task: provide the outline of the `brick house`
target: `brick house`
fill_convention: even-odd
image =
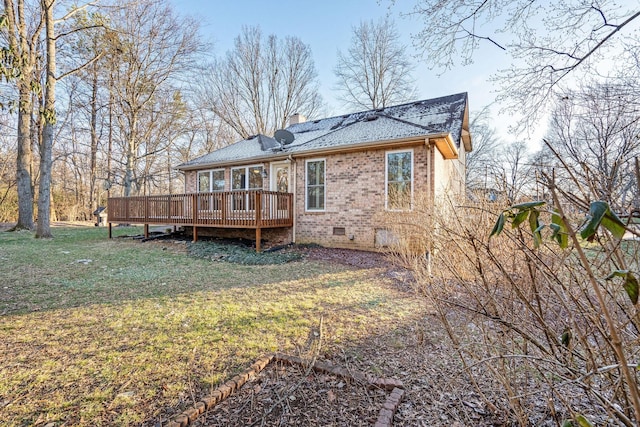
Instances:
[[[256,241],[263,239],[272,244],[292,242],[301,243],[316,243],[324,246],[372,250],[386,242],[385,228],[375,219],[378,212],[410,210],[414,199],[420,194],[432,201],[446,192],[465,194],[465,154],[472,149],[469,128],[467,93],[461,93],[443,97],[307,122],[301,115],[291,116],[289,127],[273,136],[256,135],[177,166],[185,175],[185,194],[207,195],[209,201],[197,201],[199,207],[221,209],[226,205],[229,211],[275,212],[290,209],[291,223],[283,227],[257,227]],[[219,236],[246,236],[247,228],[228,225],[223,227],[209,226],[199,227],[200,233]],[[292,196],[289,201],[253,198],[250,192],[287,193]],[[194,226],[194,239],[198,236]]]

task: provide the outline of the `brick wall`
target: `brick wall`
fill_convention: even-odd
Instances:
[[[185,171],[185,193],[193,193],[197,192],[197,171]]]
[[[310,159],[324,159],[326,163],[325,192],[325,212],[311,212],[305,210],[305,159],[296,159],[296,243],[317,243],[324,246],[371,250],[375,249],[375,231],[383,225],[376,219],[378,213],[385,209],[385,166],[386,150],[368,150],[368,151],[329,155],[322,157],[314,157]],[[414,175],[414,194],[427,191],[427,156],[428,148],[424,145],[406,147],[413,149]],[[334,228],[344,228],[344,235],[334,235]]]
[[[295,239],[296,243],[315,243],[325,246],[369,250],[375,250],[376,229],[384,227],[379,214],[385,210],[385,163],[387,150],[378,149],[365,151],[296,159],[291,163],[290,174],[296,176],[290,183],[290,192],[295,184],[295,196],[294,207],[296,216]],[[421,144],[400,148],[396,147],[392,150],[413,149],[414,198],[427,196],[431,200],[443,195],[446,191],[464,192],[464,157],[449,161],[444,159],[437,149]],[[326,167],[325,186],[325,208],[323,212],[305,211],[305,159],[324,159]],[[271,231],[266,236],[263,229],[263,236],[274,243],[284,243],[293,237],[292,230]],[[185,176],[185,192],[197,192],[197,171],[186,171]],[[230,191],[231,167],[226,167],[225,172],[225,190]],[[265,179],[263,189],[269,190],[270,179]],[[340,232],[344,229],[344,235],[334,235],[334,227]],[[226,232],[210,231],[216,235],[230,235]],[[269,162],[264,164],[265,169],[271,174]],[[429,186],[430,181],[436,183],[433,187]]]

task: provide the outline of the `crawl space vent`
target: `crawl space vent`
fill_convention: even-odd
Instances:
[[[333,227],[333,235],[340,236],[344,236],[346,233],[345,228],[343,227]]]

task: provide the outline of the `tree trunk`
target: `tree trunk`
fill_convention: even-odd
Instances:
[[[31,111],[26,111],[32,108],[30,91],[20,94],[21,101],[18,116],[18,142],[16,164],[16,173],[18,200],[18,220],[13,230],[27,229],[31,231],[34,227],[33,214],[33,195],[31,171],[32,158],[31,137]],[[22,87],[19,91],[23,92]]]
[[[99,199],[96,197],[96,183],[98,139],[97,134],[97,104],[98,80],[97,63],[94,63],[91,68],[92,72],[92,83],[91,110],[90,128],[91,134],[91,147],[90,170],[90,178],[89,183],[90,187],[89,198],[89,217],[91,217],[93,210],[97,208],[100,201],[97,200],[94,207],[94,200]]]
[[[110,65],[109,93],[108,112],[108,121],[109,125],[108,130],[108,138],[107,161],[107,202],[111,194],[111,188],[113,184],[112,179],[112,169],[111,164],[113,144],[113,106],[114,102],[113,83],[114,78],[113,75],[113,65]]]
[[[51,238],[50,224],[52,152],[54,129],[56,119],[55,115],[56,57],[56,50],[54,32],[53,7],[56,0],[42,0],[41,4],[45,21],[46,37],[46,80],[43,119],[44,124],[40,146],[40,181],[38,197],[38,217],[36,233],[36,238]]]
[[[134,116],[130,121],[131,129],[127,139],[126,165],[124,181],[124,196],[127,197],[131,196],[134,178],[134,170],[136,162],[137,148],[136,137],[137,117]]]
[[[31,129],[32,123],[31,115],[33,107],[32,96],[33,73],[35,60],[34,50],[36,47],[30,46],[28,42],[29,38],[25,16],[25,6],[23,0],[17,0],[15,10],[13,0],[5,0],[4,3],[8,42],[12,53],[23,60],[19,66],[20,73],[16,84],[19,96],[17,140],[16,175],[18,202],[18,221],[13,230],[26,229],[34,229],[33,214],[33,209],[32,164]]]

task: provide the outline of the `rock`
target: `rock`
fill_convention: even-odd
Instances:
[[[134,396],[135,394],[135,392],[133,391],[128,391],[126,392],[120,393],[115,397],[126,398],[130,398]]]

